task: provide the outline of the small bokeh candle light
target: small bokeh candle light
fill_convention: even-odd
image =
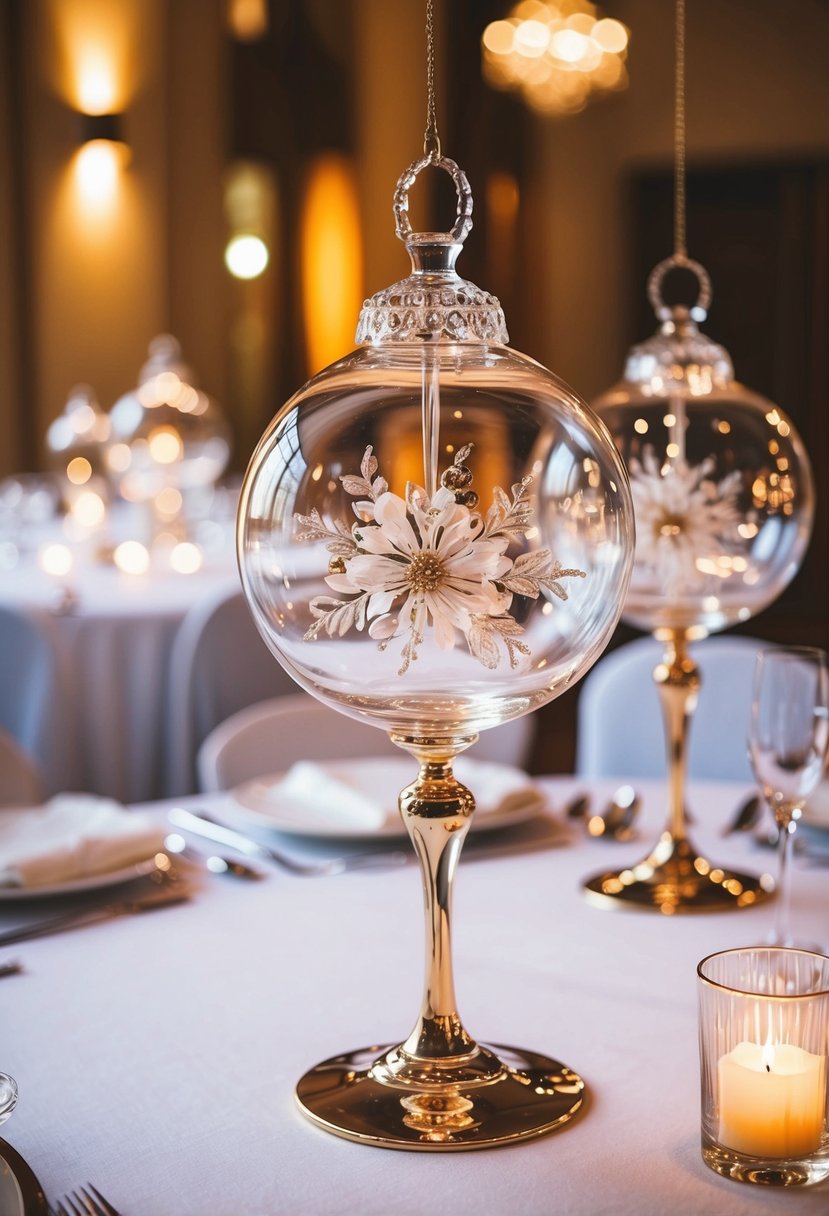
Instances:
[[[829,1177],[829,1121],[827,1117],[827,1058],[829,1054],[829,958],[806,951],[760,947],[726,951],[708,957],[699,964],[700,1042],[702,1089],[702,1156],[715,1172],[742,1181],[784,1186],[818,1182]]]

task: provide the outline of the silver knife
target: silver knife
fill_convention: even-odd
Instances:
[[[207,855],[187,844],[184,838],[177,833],[171,833],[165,838],[164,845],[168,853],[193,861],[203,866],[212,873],[250,879],[260,879],[265,876],[263,871],[237,859],[220,855]]]
[[[66,912],[30,925],[0,932],[0,947],[66,930],[82,927],[122,915],[139,913],[187,901],[189,897],[188,891],[170,888],[141,897],[124,900],[81,911]]]

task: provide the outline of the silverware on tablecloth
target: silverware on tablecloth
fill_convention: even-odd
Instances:
[[[585,815],[585,829],[592,838],[607,838],[619,841],[628,841],[634,838],[633,825],[641,805],[641,798],[631,785],[624,785],[618,788],[605,808],[600,813],[593,815]]]
[[[101,1193],[92,1183],[87,1184],[65,1195],[62,1200],[56,1202],[54,1206],[50,1206],[50,1216],[121,1216],[118,1211]]]
[[[732,818],[722,830],[722,835],[727,836],[733,833],[748,832],[757,824],[763,811],[764,801],[758,794],[753,794],[744,800],[738,807]]]
[[[10,960],[0,965],[0,978],[21,973],[24,969],[23,964],[18,960]]]
[[[196,812],[176,807],[168,812],[168,820],[177,827],[238,850],[246,855],[265,858],[293,874],[301,876],[323,876],[337,874],[352,870],[396,867],[407,864],[411,859],[410,854],[402,851],[362,852],[327,858],[310,860],[300,859],[264,843],[236,829],[230,828],[220,823],[204,810]]]
[[[584,819],[590,804],[590,796],[584,792],[580,792],[571,798],[565,805],[565,817],[571,819]]]
[[[202,866],[212,873],[247,879],[260,879],[265,876],[263,871],[235,858],[220,855],[203,853],[187,844],[183,836],[177,833],[172,833],[165,836],[164,845],[167,852],[172,854],[177,858],[183,858]]]
[[[165,886],[147,895],[125,899],[82,910],[68,911],[30,925],[0,932],[0,946],[11,945],[23,941],[71,929],[78,928],[123,915],[141,913],[183,902],[189,898],[189,892],[183,887]]]

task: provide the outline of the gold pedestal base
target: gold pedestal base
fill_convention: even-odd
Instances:
[[[345,1138],[378,1147],[419,1151],[451,1151],[493,1147],[539,1137],[561,1126],[575,1115],[585,1099],[585,1086],[580,1077],[560,1062],[536,1053],[502,1046],[487,1048],[480,1044],[473,1058],[439,1070],[453,1081],[437,1082],[433,1061],[423,1061],[423,1078],[419,1083],[416,1062],[410,1056],[400,1070],[401,1048],[370,1047],[328,1059],[306,1073],[297,1084],[296,1096],[302,1113],[325,1130]]]
[[[776,889],[771,875],[748,875],[716,866],[700,855],[687,837],[676,838],[666,831],[651,854],[640,862],[620,871],[607,871],[584,881],[584,891],[590,901],[602,907],[629,907],[655,910],[667,915],[682,913],[713,912],[754,906],[770,898]]]

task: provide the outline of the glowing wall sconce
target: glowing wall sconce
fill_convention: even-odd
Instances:
[[[270,170],[263,165],[252,162],[238,161],[231,165],[227,174],[224,191],[224,203],[229,231],[229,237],[224,254],[225,267],[233,277],[240,280],[252,280],[262,275],[271,262],[271,246],[277,208],[276,185]]]
[[[119,113],[104,113],[96,114],[80,113],[77,117],[77,125],[79,148],[76,166],[78,184],[85,203],[91,206],[107,206],[114,196],[120,172],[130,161],[130,150],[123,134],[123,116]]]

